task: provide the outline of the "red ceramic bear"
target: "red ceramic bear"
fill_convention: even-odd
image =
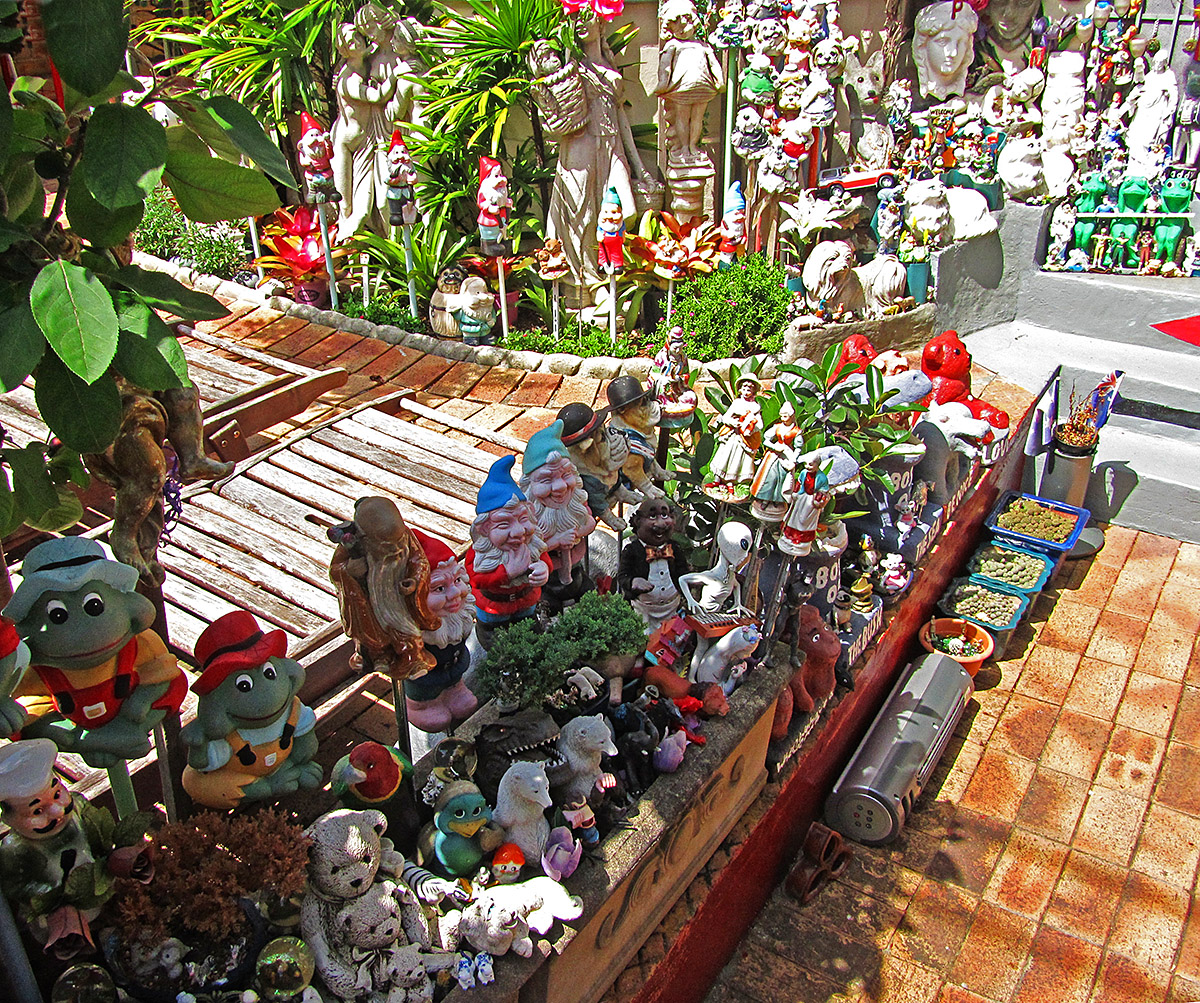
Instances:
[[[833,375],[835,379],[845,368],[855,373],[864,373],[871,362],[877,357],[878,353],[865,335],[859,334],[853,334],[844,340],[839,361]]]
[[[933,385],[932,402],[938,404],[961,403],[970,410],[972,417],[985,419],[992,427],[995,438],[1003,438],[1009,427],[1010,420],[1007,412],[971,395],[971,355],[955,330],[948,330],[926,343],[922,355],[921,369],[931,380]]]
[[[830,696],[836,687],[835,666],[841,651],[841,645],[837,635],[825,622],[816,607],[806,604],[799,609],[798,623],[792,628],[798,632],[794,645],[806,655],[803,665],[794,675],[778,699],[770,737],[777,740],[786,736],[794,711],[811,712],[818,702]]]

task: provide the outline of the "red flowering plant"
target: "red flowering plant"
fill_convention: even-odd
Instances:
[[[567,13],[574,15],[585,11],[589,11],[601,20],[611,21],[622,13],[624,8],[624,0],[561,0],[562,9]]]
[[[631,259],[626,268],[626,275],[665,289],[670,280],[682,281],[715,271],[719,259],[720,229],[699,216],[681,224],[669,211],[646,213],[640,222],[637,234],[628,238],[625,245]]]
[[[317,278],[326,274],[324,247],[317,212],[310,206],[302,205],[293,210],[283,208],[276,210],[272,220],[263,227],[264,242],[275,250],[275,254],[265,254],[253,262],[270,276],[282,279],[292,285]],[[331,253],[336,267],[347,253],[346,249],[334,246]],[[337,241],[337,222],[329,222],[329,233],[331,245]]]

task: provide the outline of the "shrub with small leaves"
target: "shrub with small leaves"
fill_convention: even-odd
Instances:
[[[618,594],[603,594],[592,592],[584,595],[577,603],[565,610],[553,627],[553,632],[562,636],[575,648],[575,658],[585,662],[594,662],[610,656],[635,654],[644,650],[646,638],[644,621],[625,598]]]
[[[497,631],[484,660],[477,669],[479,696],[525,707],[539,707],[546,697],[562,685],[565,671],[575,661],[574,649],[559,632],[538,633],[534,620],[530,617]]]

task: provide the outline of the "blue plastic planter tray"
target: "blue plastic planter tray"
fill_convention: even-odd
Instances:
[[[974,575],[953,579],[939,601],[938,608],[945,616],[961,618],[977,625],[988,631],[993,637],[995,645],[994,659],[999,660],[1003,658],[1013,634],[1028,610],[1034,596]],[[952,598],[959,587],[967,583],[976,584],[990,591],[1011,596],[1019,600],[1018,606],[1009,622],[1003,625],[998,625],[967,615],[955,611],[952,604]]]
[[[1045,554],[1003,539],[995,539],[983,543],[970,560],[967,570],[971,576],[999,586],[1003,589],[1033,595],[1038,593],[1045,588],[1056,566],[1055,560]],[[982,573],[979,568],[983,551],[990,547],[1018,553],[1034,558],[1044,566],[1033,586],[1023,587],[990,577]]]
[[[1056,556],[1071,551],[1090,518],[1090,513],[1087,509],[1079,508],[1060,502],[1033,495],[1010,491],[1003,494],[984,524],[996,538],[1011,541],[1029,549]],[[1066,540],[1060,543],[1026,535],[1022,533],[1005,529],[997,524],[997,520],[1004,512],[1012,501],[1019,498],[1026,498],[1076,519],[1076,524]]]

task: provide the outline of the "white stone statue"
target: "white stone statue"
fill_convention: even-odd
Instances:
[[[976,190],[959,187],[948,187],[937,179],[910,182],[905,191],[905,226],[917,239],[917,243],[933,246],[940,246],[993,232],[997,229],[996,220],[988,210],[986,198]]]
[[[924,8],[917,14],[912,45],[913,60],[917,70],[919,91],[921,95],[943,100],[952,95],[961,95],[965,92],[966,76],[974,54],[973,40],[978,24],[978,16],[969,6],[956,4],[950,0],[941,0]]]
[[[1020,136],[1010,136],[997,158],[997,173],[1002,183],[1005,196],[1021,203],[1042,200],[1047,192],[1043,163],[1043,140],[1034,134]]]
[[[336,42],[343,59],[335,77],[334,86],[340,110],[332,131],[334,147],[333,169],[339,190],[344,194],[341,206],[341,232],[348,235],[363,225],[379,234],[388,234],[386,202],[389,173],[388,151],[394,127],[401,122],[420,122],[415,83],[402,78],[417,71],[406,57],[415,36],[414,21],[398,19],[393,13],[369,3],[358,10],[353,23],[343,24],[337,29]]]
[[[696,37],[699,24],[693,0],[666,0],[660,11],[663,40],[659,56],[657,85],[654,92],[662,101],[666,127],[665,133],[666,147],[672,157],[682,154],[688,157],[705,156],[701,143],[705,111],[708,104],[724,87],[724,75],[721,64],[712,46]]]
[[[1033,19],[1040,11],[1042,0],[990,0],[979,16],[987,30],[982,49],[989,62],[1004,71],[1006,75],[1016,73],[1026,68],[1031,47],[1031,27]]]
[[[596,227],[602,195],[611,187],[615,189],[627,218],[638,209],[633,193],[636,186],[652,200],[661,190],[648,173],[636,148],[624,105],[624,82],[614,56],[603,39],[601,22],[594,18],[577,21],[576,31],[584,56],[563,58],[547,41],[533,44],[529,58],[536,76],[532,90],[547,132],[558,141],[558,164],[547,220],[547,236],[561,239],[571,273],[563,280],[577,288],[580,302],[586,306],[592,302],[592,290],[603,283],[594,251]]]
[[[1125,176],[1142,177],[1153,180],[1161,176],[1163,169],[1162,149],[1168,139],[1178,102],[1178,80],[1169,63],[1169,53],[1163,48],[1152,57],[1151,67],[1142,84],[1134,90],[1132,100],[1134,111],[1126,136],[1128,155]]]
[[[1085,60],[1082,53],[1066,51],[1051,53],[1047,61],[1047,76],[1042,99],[1042,136],[1047,149],[1069,149],[1075,137],[1076,128],[1084,113],[1086,94],[1084,83]]]

